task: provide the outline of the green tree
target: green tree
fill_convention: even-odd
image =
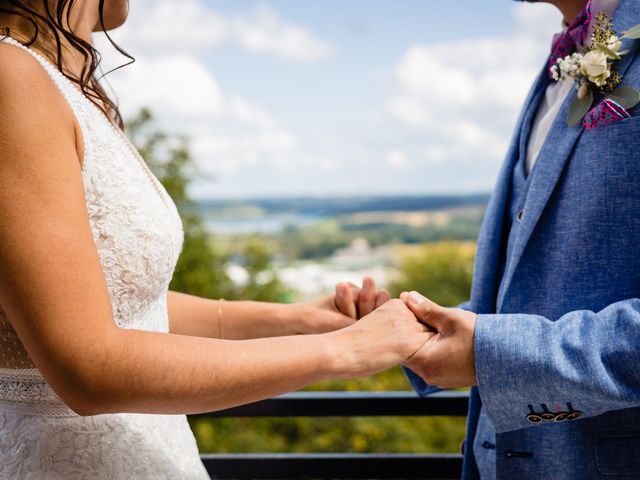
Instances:
[[[244,248],[243,259],[243,265],[248,275],[247,283],[241,286],[237,294],[238,298],[249,299],[257,301],[267,301],[290,302],[292,298],[292,294],[283,285],[279,279],[271,263],[273,252],[259,235],[252,235],[248,240]]]
[[[455,306],[469,299],[472,277],[475,252],[475,245],[470,242],[440,242],[442,243],[427,244],[411,250],[411,254],[406,254],[400,265],[398,278],[389,285],[390,292],[397,297],[401,292],[414,290],[419,291],[437,303],[446,306]]]
[[[184,136],[170,135],[158,128],[150,111],[144,107],[136,117],[127,121],[127,133],[151,169],[158,178],[174,201],[180,213],[184,230],[184,245],[169,288],[173,290],[208,298],[249,299],[268,301],[281,301],[287,298],[287,292],[271,268],[271,253],[265,244],[256,238],[248,244],[244,252],[240,254],[248,274],[248,283],[243,286],[236,286],[226,273],[226,266],[230,260],[228,256],[216,250],[205,227],[204,222],[188,192],[189,185],[195,176],[201,174],[196,167],[189,150],[188,140]]]
[[[228,260],[225,256],[214,250],[209,241],[202,219],[197,213],[194,203],[188,193],[188,185],[197,172],[189,152],[187,138],[170,135],[159,129],[153,120],[151,112],[147,109],[142,109],[137,116],[127,122],[127,133],[151,169],[161,182],[174,201],[180,213],[184,230],[184,245],[170,285],[170,289],[209,298],[230,297],[234,291],[234,286],[225,271],[225,266]]]

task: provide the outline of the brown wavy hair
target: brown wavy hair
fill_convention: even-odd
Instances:
[[[54,41],[55,47],[55,52],[46,52],[48,57],[58,68],[61,73],[74,83],[78,85],[82,93],[104,113],[110,121],[124,129],[124,123],[118,107],[115,102],[111,100],[105,90],[99,83],[100,79],[113,71],[133,63],[135,59],[115,43],[106,30],[103,15],[105,0],[99,0],[99,22],[110,43],[123,55],[130,61],[98,77],[96,75],[101,59],[100,53],[90,44],[70,31],[68,27],[70,14],[76,0],[0,0],[0,18],[7,16],[18,16],[28,21],[33,29],[33,33],[31,37],[24,45],[28,47],[34,45],[40,35],[48,37]],[[63,68],[64,61],[63,56],[62,37],[83,56],[84,60],[82,71],[79,77],[66,73]],[[2,27],[0,35],[12,35],[9,27]],[[37,9],[33,5],[36,1],[40,3],[41,9]]]

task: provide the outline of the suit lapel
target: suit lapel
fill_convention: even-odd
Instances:
[[[504,284],[497,302],[499,312],[518,264],[528,242],[557,183],[575,144],[583,131],[582,127],[569,128],[567,122],[568,108],[576,94],[575,90],[571,91],[556,118],[541,150],[537,161],[531,173],[530,184],[524,206],[522,218],[505,271]]]
[[[501,291],[497,303],[499,313],[516,269],[533,232],[536,227],[570,157],[577,142],[584,130],[581,126],[570,128],[567,124],[568,109],[576,94],[575,88],[569,94],[555,120],[541,150],[535,166],[531,174],[532,176],[524,207],[522,220],[505,273],[504,286]],[[636,0],[622,0],[614,16],[614,26],[620,33],[637,24],[640,17],[640,3]],[[640,41],[636,41],[631,45],[632,51],[615,66],[623,76],[628,69],[636,56]]]
[[[509,199],[509,195],[514,168],[523,147],[523,134],[527,129],[526,124],[531,122],[532,111],[536,110],[548,82],[548,76],[546,66],[538,76],[525,102],[524,107],[516,124],[513,138],[497,180],[493,194],[486,210],[478,240],[471,297],[473,310],[480,313],[493,313],[495,309],[495,303],[499,281],[499,270],[502,240],[505,226],[504,222]]]

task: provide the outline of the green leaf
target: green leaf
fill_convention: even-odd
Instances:
[[[576,95],[570,106],[568,114],[568,123],[569,127],[573,127],[579,124],[590,109],[593,103],[593,93],[591,89],[589,89],[587,95],[581,99]]]
[[[622,35],[621,39],[640,39],[640,24],[638,24],[628,30]]]
[[[612,92],[607,94],[606,97],[612,99],[624,108],[628,110],[640,103],[640,91],[633,87],[625,86],[621,86]]]
[[[601,51],[610,59],[616,60],[620,60],[621,58],[620,54],[617,53],[607,47],[603,45],[598,45],[597,48]]]

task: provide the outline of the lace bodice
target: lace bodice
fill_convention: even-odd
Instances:
[[[115,321],[120,327],[168,332],[168,321],[165,306],[167,289],[181,249],[183,236],[182,225],[174,204],[164,189],[119,128],[108,121],[106,116],[49,62],[32,50],[24,49],[36,57],[54,80],[75,114],[83,133],[84,153],[82,169],[90,224],[109,292]],[[34,365],[24,349],[3,310],[0,310],[0,367],[6,377],[8,369],[33,369]],[[0,399],[6,396],[0,375]],[[22,46],[11,38],[6,38],[5,42]],[[23,376],[35,372],[18,372]]]
[[[140,415],[123,414],[79,417],[64,404],[39,373],[21,343],[4,311],[0,306],[0,478],[208,478],[200,462],[194,440],[184,416]],[[115,323],[120,327],[162,332],[168,332],[167,291],[183,242],[182,224],[174,203],[122,131],[115,125],[45,58],[10,37],[0,37],[0,41],[22,49],[36,58],[55,83],[73,111],[81,128],[84,146],[82,174],[91,229],[110,296]]]

